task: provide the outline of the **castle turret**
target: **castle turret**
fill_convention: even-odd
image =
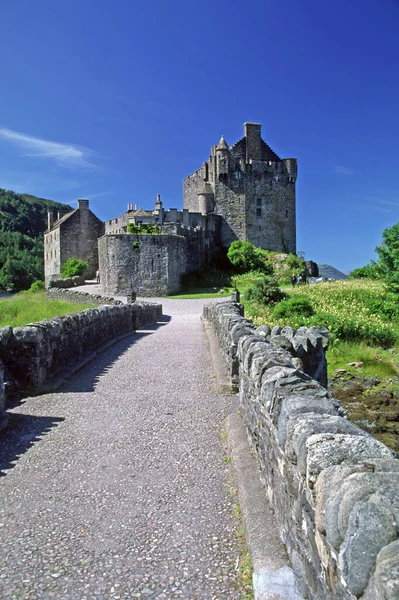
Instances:
[[[199,211],[204,215],[208,214],[209,212],[213,212],[214,208],[214,195],[212,186],[210,183],[204,182],[203,186],[200,189],[198,193],[198,203]]]
[[[157,194],[157,199],[155,204],[155,208],[153,212],[154,215],[158,217],[158,224],[162,225],[163,224],[164,216],[164,212],[162,202],[160,198],[160,194]]]
[[[216,154],[217,174],[220,180],[220,175],[227,176],[229,169],[229,148],[223,136],[222,136],[219,142],[216,147]]]
[[[297,176],[298,172],[297,159],[293,158],[287,158],[282,160],[285,165],[285,167],[289,177],[289,181],[292,183],[295,183]]]
[[[262,160],[262,151],[261,128],[261,124],[255,123],[246,122],[244,125],[244,135],[246,139],[246,161],[248,162],[251,160]]]

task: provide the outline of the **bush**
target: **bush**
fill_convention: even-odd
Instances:
[[[67,278],[77,276],[82,276],[87,269],[88,265],[87,262],[77,258],[69,258],[61,267],[61,274],[62,278]]]
[[[33,282],[29,289],[29,291],[34,292],[39,291],[45,289],[45,284],[44,282],[40,280],[35,280],[37,281]]]
[[[273,272],[273,266],[268,262],[266,254],[262,249],[255,247],[251,242],[238,240],[231,243],[227,255],[229,260],[237,272],[242,273],[258,270],[263,273],[271,276]]]
[[[286,258],[285,261],[289,268],[292,269],[297,270],[301,272],[305,270],[305,264],[304,259],[291,253],[289,253]]]
[[[313,315],[315,311],[310,300],[305,296],[294,296],[280,302],[274,307],[273,314],[275,317],[281,319],[286,318],[290,318],[309,317]]]
[[[245,298],[263,305],[275,304],[285,298],[285,294],[281,290],[274,276],[267,275],[255,282],[253,287],[249,288],[245,294]]]
[[[127,232],[130,234],[145,234],[156,235],[160,233],[161,232],[161,228],[157,225],[147,224],[142,224],[136,225],[133,223],[128,223],[127,228]]]
[[[371,261],[367,266],[361,267],[355,269],[351,271],[349,275],[349,279],[367,278],[370,279],[380,279],[383,277],[383,273],[379,265],[375,261]]]

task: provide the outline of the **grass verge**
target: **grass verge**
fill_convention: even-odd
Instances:
[[[33,292],[21,292],[9,298],[0,299],[0,327],[11,326],[15,327],[20,326],[69,313],[75,312],[79,312],[85,309],[95,307],[90,305],[70,303],[58,300],[47,300],[44,290]]]

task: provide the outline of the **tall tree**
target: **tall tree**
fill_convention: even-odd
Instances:
[[[379,256],[379,265],[390,290],[399,294],[399,222],[391,227],[384,230],[382,237],[382,244],[376,248],[376,250]]]

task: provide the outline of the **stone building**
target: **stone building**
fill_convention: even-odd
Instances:
[[[179,292],[181,276],[210,262],[215,253],[229,246],[233,240],[247,240],[260,247],[280,252],[296,252],[296,232],[295,185],[297,174],[297,159],[282,159],[261,139],[261,124],[245,123],[243,138],[229,147],[222,136],[219,143],[212,147],[210,156],[200,169],[184,180],[184,209],[164,209],[159,194],[153,210],[145,210],[130,203],[123,215],[102,223],[89,209],[87,200],[79,200],[78,209],[54,221],[49,215],[49,228],[45,235],[45,269],[46,281],[59,274],[61,265],[72,256],[86,260],[89,264],[87,278],[92,278],[99,265],[103,291],[107,294],[123,295],[133,291],[142,296],[158,296]],[[127,233],[129,223],[136,225],[158,225],[157,234]]]
[[[89,201],[81,199],[78,202],[78,208],[63,215],[58,214],[56,219],[53,211],[48,211],[48,229],[44,235],[44,250],[45,278],[46,284],[53,276],[59,276],[61,269],[61,265],[71,258],[79,258],[88,262],[87,278],[94,278],[98,265],[98,240],[104,233],[104,224],[89,208]]]
[[[248,241],[261,248],[283,252],[296,252],[296,200],[295,185],[297,174],[297,159],[282,159],[261,139],[261,125],[256,123],[244,123],[244,137],[229,147],[223,137],[216,146],[211,147],[211,155],[201,168],[184,180],[184,208],[204,214],[215,214],[221,216],[221,244],[227,248],[235,239]]]

